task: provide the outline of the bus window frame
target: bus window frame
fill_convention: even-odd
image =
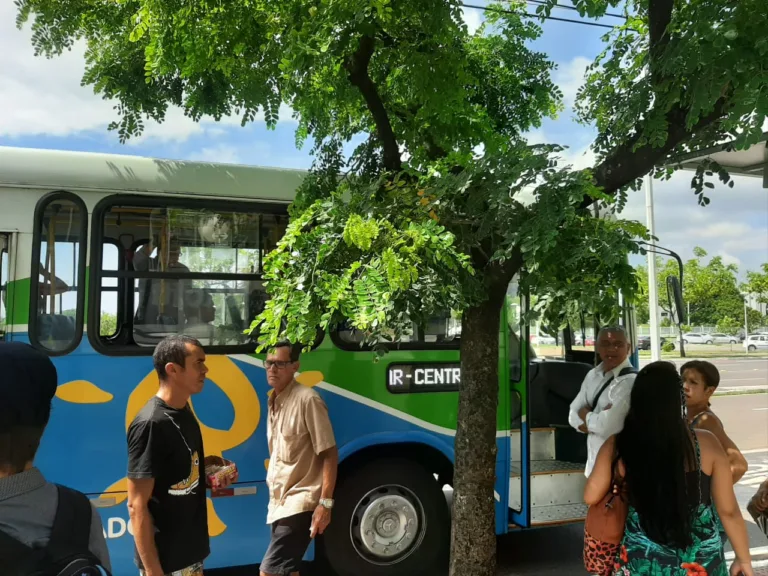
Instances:
[[[125,291],[124,285],[126,280],[118,278],[116,286],[108,286],[106,290],[101,290],[107,292],[115,292],[118,296],[118,304],[116,314],[116,327],[117,331],[112,336],[104,337],[108,340],[116,338],[120,333],[125,310],[120,305],[119,295]],[[125,269],[125,260],[119,256],[124,250],[120,244],[119,240],[109,237],[104,237],[102,245],[107,244],[113,245],[117,250],[118,255],[117,270],[120,271]],[[100,332],[100,326],[101,310],[99,310],[99,338],[103,337]],[[102,247],[102,266],[104,253]]]
[[[0,342],[4,341],[9,325],[9,306],[7,302],[7,295],[8,293],[7,286],[10,279],[3,276],[3,262],[7,262],[7,274],[10,278],[10,260],[8,248],[8,244],[10,241],[10,234],[0,231],[0,237],[5,237],[6,241],[0,250],[0,306],[3,306],[5,310],[5,315],[4,323],[0,323]]]
[[[402,350],[413,351],[446,350],[460,350],[461,341],[461,337],[456,338],[449,342],[429,342],[425,341],[413,342],[380,342],[374,345],[353,343],[343,340],[340,334],[339,326],[330,331],[329,330],[332,341],[336,347],[344,351],[355,352],[370,352],[377,348],[382,348],[389,352]]]
[[[50,356],[64,356],[74,351],[80,344],[82,340],[84,324],[86,271],[88,246],[87,242],[88,234],[88,210],[86,204],[77,194],[64,190],[56,190],[47,193],[38,200],[35,207],[34,214],[30,271],[30,293],[28,327],[28,332],[30,344]],[[38,300],[40,271],[39,273],[43,220],[46,207],[55,200],[65,200],[73,203],[81,213],[81,219],[78,242],[78,271],[74,276],[76,280],[76,298],[75,331],[73,339],[67,347],[61,350],[51,350],[42,345],[38,339],[39,300]]]
[[[132,194],[112,194],[99,201],[92,211],[91,244],[91,261],[99,266],[93,267],[89,276],[88,329],[88,340],[95,351],[106,356],[151,356],[155,346],[140,346],[136,344],[109,344],[100,336],[101,284],[103,277],[115,277],[126,286],[124,294],[128,292],[128,286],[132,287],[135,279],[149,277],[159,279],[177,280],[181,279],[239,281],[263,280],[263,274],[238,273],[153,272],[149,273],[126,269],[114,271],[102,271],[103,257],[102,245],[109,239],[104,234],[106,213],[114,206],[159,208],[167,207],[267,214],[288,215],[288,203],[259,200],[188,198],[175,195],[151,196]],[[204,346],[207,354],[254,354],[257,344],[254,340],[240,345],[226,345]],[[314,347],[318,346],[323,338],[319,338]],[[134,324],[126,317],[124,322]]]

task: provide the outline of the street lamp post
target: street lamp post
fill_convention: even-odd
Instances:
[[[744,300],[744,321],[745,337],[745,341],[748,341],[749,334],[748,325],[748,293],[742,293]],[[748,345],[745,345],[745,353],[747,354],[749,353],[749,349]]]

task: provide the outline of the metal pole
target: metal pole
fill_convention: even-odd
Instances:
[[[651,361],[657,361],[661,359],[660,341],[657,285],[657,277],[655,257],[655,252],[648,252],[649,311],[650,315]],[[646,175],[646,210],[647,226],[652,237],[655,236],[655,228],[653,202],[653,195],[652,174]],[[651,247],[655,246],[652,238]]]
[[[744,295],[744,311],[745,333],[745,342],[749,343],[748,342],[749,333],[748,326],[748,314],[747,295]],[[749,352],[748,343],[745,347],[745,353],[748,354]]]

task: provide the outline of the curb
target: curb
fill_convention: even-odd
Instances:
[[[723,396],[746,395],[763,394],[768,393],[768,387],[762,386],[758,387],[754,386],[752,387],[735,387],[716,391],[712,396]]]

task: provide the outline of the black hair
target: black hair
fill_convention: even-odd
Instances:
[[[161,382],[167,378],[167,374],[165,368],[166,364],[173,363],[185,367],[185,358],[189,355],[187,351],[186,345],[189,344],[196,347],[203,348],[202,344],[196,339],[190,336],[177,334],[167,336],[157,344],[153,354],[153,363]]]
[[[270,351],[274,351],[280,348],[288,348],[290,352],[290,361],[295,363],[299,361],[300,356],[302,348],[301,344],[293,344],[287,340],[282,340],[275,344],[274,346],[270,347]]]
[[[46,426],[12,426],[9,430],[0,434],[0,471],[9,475],[22,473],[28,463],[34,461],[38,448]]]
[[[712,387],[717,388],[720,382],[720,375],[718,370],[715,365],[707,361],[699,360],[694,360],[684,363],[680,369],[681,376],[683,376],[686,370],[694,370],[701,374],[707,387]]]
[[[691,432],[685,419],[685,403],[681,378],[674,363],[660,361],[649,364],[638,373],[631,392],[630,407],[623,429],[617,436],[617,455],[625,464],[630,503],[638,513],[643,531],[656,543],[683,549],[692,544],[692,504],[688,494],[687,471],[696,471],[698,465]]]
[[[16,474],[23,471],[28,463],[33,461],[39,447],[42,436],[50,418],[52,400],[57,390],[58,378],[57,370],[49,357],[27,344],[16,342],[2,342],[0,346],[0,434],[0,470],[6,474]]]

